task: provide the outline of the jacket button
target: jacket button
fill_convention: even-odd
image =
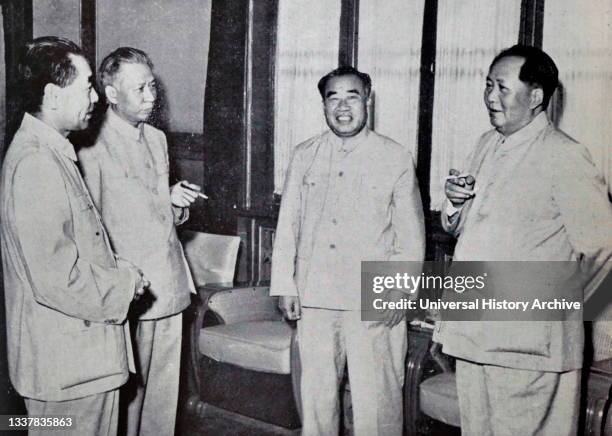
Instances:
[[[96,236],[100,236],[100,232],[98,231],[96,231],[95,234]]]
[[[335,249],[336,247],[336,245],[334,244],[330,244],[330,249]]]
[[[92,323],[88,320],[84,320],[83,322],[86,327],[89,327],[91,324]]]

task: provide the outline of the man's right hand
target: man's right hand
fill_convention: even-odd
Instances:
[[[475,180],[473,176],[469,175],[465,177],[458,177],[461,173],[455,169],[451,169],[449,172],[449,176],[446,180],[445,185],[445,194],[454,207],[460,207],[464,205],[466,201],[474,197],[474,190]]]
[[[295,296],[280,296],[278,305],[284,316],[289,320],[293,321],[297,320],[301,318],[301,307],[299,297]]]

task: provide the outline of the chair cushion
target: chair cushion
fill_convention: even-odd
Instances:
[[[456,385],[455,374],[450,372],[445,372],[426,379],[420,385],[420,406],[421,412],[436,420],[440,421],[446,424],[459,427],[460,425],[460,418]]]
[[[290,348],[292,333],[292,328],[286,322],[278,321],[252,321],[233,324],[212,326],[200,330],[199,343],[199,349],[201,353],[217,361],[232,364],[243,368],[261,372],[284,374],[290,374]]]

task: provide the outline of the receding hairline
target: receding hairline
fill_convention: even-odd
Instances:
[[[340,79],[347,77],[352,77],[356,79],[360,84],[363,91],[363,96],[368,97],[367,87],[365,81],[358,75],[352,72],[344,74],[338,75],[331,77],[326,81],[324,89],[324,93],[323,98],[327,98],[328,88],[333,80]]]
[[[105,73],[101,73],[102,75],[101,79],[104,80],[104,77],[109,77],[109,83],[104,86],[113,85],[123,76],[122,72],[125,66],[130,65],[142,65],[148,68],[152,75],[155,81],[155,77],[153,74],[153,70],[150,65],[145,62],[138,60],[121,60],[117,69],[113,74]]]

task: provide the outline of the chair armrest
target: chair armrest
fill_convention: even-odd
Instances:
[[[190,309],[192,322],[189,330],[190,358],[193,376],[193,382],[200,393],[201,383],[199,372],[199,363],[200,359],[199,346],[200,329],[222,324],[232,324],[242,322],[266,320],[282,320],[282,315],[277,306],[277,297],[269,297],[269,287],[240,287],[236,288],[226,287],[205,286],[198,288],[198,294]]]
[[[249,286],[222,290],[208,295],[207,303],[208,309],[214,312],[224,324],[233,324],[241,322],[260,321],[270,320],[273,321],[278,321],[282,320],[282,315],[278,306],[278,297],[271,297],[269,294],[269,287],[265,286]]]
[[[301,371],[302,373],[301,362],[299,352],[299,346],[297,332],[297,328],[294,328],[292,334],[290,350],[290,361],[292,385],[295,404],[301,421],[303,418],[301,396]]]
[[[442,352],[442,346],[440,343],[432,342],[429,352],[429,355],[433,362],[437,367],[438,371],[430,373],[428,377],[424,377],[423,379],[427,378],[440,372],[455,372],[455,359],[443,353]]]
[[[405,420],[406,434],[409,436],[419,434],[420,416],[420,385],[422,381],[442,372],[450,372],[454,371],[452,358],[441,353],[441,345],[432,341],[431,337],[432,333],[423,329],[409,329],[409,352],[406,364],[406,374],[404,390],[405,406]]]

